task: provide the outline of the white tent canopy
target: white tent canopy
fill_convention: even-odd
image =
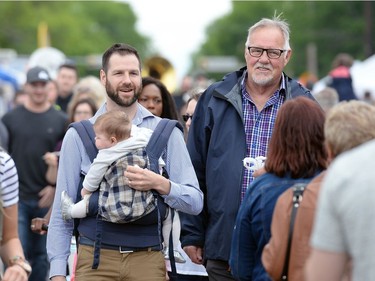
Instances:
[[[353,87],[356,94],[358,98],[362,99],[366,91],[370,92],[373,98],[375,99],[375,54],[370,57],[362,62],[355,62],[351,68],[351,72],[353,81]]]

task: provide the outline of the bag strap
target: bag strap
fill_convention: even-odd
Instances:
[[[288,273],[290,256],[292,240],[293,236],[294,225],[297,212],[303,197],[303,193],[307,184],[308,183],[297,183],[291,187],[293,190],[293,197],[291,217],[289,230],[288,241],[287,249],[286,254],[281,280],[288,280]]]
[[[91,162],[93,161],[98,153],[98,150],[95,144],[95,134],[92,123],[88,120],[83,120],[78,122],[74,122],[69,125],[69,129],[71,127],[75,129],[80,137]],[[74,219],[74,226],[73,233],[76,240],[77,250],[78,252],[78,244],[79,246],[78,240],[79,236],[78,227],[80,219]],[[81,176],[81,181],[80,179],[79,188],[77,189],[76,202],[81,195],[81,190],[84,176]]]
[[[176,267],[176,263],[174,255],[173,238],[173,223],[175,214],[175,210],[171,208],[170,210],[171,212],[171,229],[169,237],[169,252],[168,252],[171,269],[171,272],[170,281],[174,281],[178,280],[178,276]]]
[[[160,120],[157,126],[151,136],[147,146],[146,147],[146,151],[150,161],[150,170],[154,171],[155,173],[159,173],[159,160],[166,146],[170,136],[174,128],[176,127],[183,131],[182,125],[176,120],[172,120],[164,118]],[[171,280],[177,280],[177,273],[174,255],[173,250],[173,241],[172,237],[173,225],[170,232],[169,251],[169,258],[171,266]],[[159,237],[161,237],[161,222],[160,213],[158,210],[158,221]],[[172,223],[174,216],[174,209],[169,209],[172,213]],[[168,177],[168,175],[164,169],[163,176]],[[157,196],[155,202],[157,202]]]
[[[72,127],[76,130],[82,141],[91,162],[93,162],[93,161],[98,153],[98,150],[95,144],[95,132],[94,132],[92,123],[88,120],[83,120],[78,122],[74,122],[69,125],[69,128]]]
[[[146,147],[146,151],[148,156],[150,160],[150,166],[151,164],[150,170],[154,171],[155,173],[159,173],[159,159],[166,146],[170,136],[175,126],[176,127],[183,131],[182,125],[176,120],[172,120],[164,118],[160,120],[154,131],[151,136],[149,141]]]

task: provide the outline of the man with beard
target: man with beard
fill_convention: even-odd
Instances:
[[[79,247],[77,265],[75,274],[76,280],[85,281],[99,280],[103,281],[118,280],[165,280],[166,273],[164,257],[161,251],[161,239],[158,224],[158,213],[154,213],[141,223],[116,224],[100,221],[102,231],[100,257],[100,262],[97,269],[93,269],[95,235],[97,222],[95,217],[88,217],[81,220],[78,227],[79,235]],[[159,193],[166,204],[173,208],[193,215],[198,213],[202,210],[203,202],[203,195],[199,188],[198,182],[187,151],[182,132],[175,127],[163,155],[169,179],[145,169],[134,166],[129,166],[125,174],[130,186],[135,189],[144,191],[153,189]],[[66,191],[69,196],[76,200],[78,187],[80,183],[80,172],[86,173],[91,163],[82,142],[74,128],[70,128],[67,132],[63,142],[60,157],[56,193],[49,228],[47,240],[47,249],[50,261],[50,279],[55,280],[66,280],[66,268],[73,225],[70,221],[64,223],[60,209],[61,192]],[[90,120],[93,124],[98,117],[106,111],[117,110],[124,111],[132,121],[134,125],[154,129],[160,120],[139,104],[137,100],[142,88],[141,79],[141,63],[137,50],[128,45],[120,43],[112,46],[103,54],[100,78],[106,89],[108,97],[106,102]]]
[[[200,264],[205,264],[210,280],[233,280],[228,263],[230,252],[232,233],[237,213],[242,200],[253,179],[253,172],[244,168],[242,164],[245,157],[257,158],[266,156],[268,144],[270,139],[278,110],[286,100],[302,95],[313,99],[311,93],[297,82],[286,75],[283,70],[291,58],[292,52],[289,42],[289,25],[278,16],[271,19],[262,19],[249,28],[244,50],[244,55],[246,62],[246,67],[226,75],[222,81],[213,84],[203,93],[198,102],[189,132],[187,144],[200,186],[205,196],[205,207],[199,216],[193,216],[181,213],[182,228],[181,237],[182,246],[193,262]]]

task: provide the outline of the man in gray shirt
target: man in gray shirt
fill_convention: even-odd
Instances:
[[[348,265],[351,261],[351,276],[353,281],[374,280],[375,276],[375,224],[373,223],[375,215],[374,201],[375,195],[375,174],[373,170],[375,163],[375,141],[370,141],[338,157],[332,164],[323,183],[319,198],[314,228],[311,240],[312,251],[306,267],[306,281],[337,281],[342,280],[343,273],[349,269]]]

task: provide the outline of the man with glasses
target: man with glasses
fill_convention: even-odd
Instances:
[[[313,99],[310,91],[286,75],[283,70],[291,58],[292,52],[289,43],[289,25],[278,16],[271,19],[262,19],[249,28],[244,50],[244,55],[246,62],[246,67],[226,75],[222,81],[215,83],[208,88],[199,99],[192,122],[187,145],[201,188],[205,196],[205,207],[199,216],[192,216],[180,213],[182,221],[181,243],[183,247],[193,262],[200,264],[205,264],[210,280],[233,280],[228,264],[232,234],[237,212],[247,190],[254,179],[252,171],[244,168],[242,164],[245,157],[253,157],[266,156],[268,144],[271,136],[278,110],[286,100],[302,95]]]

